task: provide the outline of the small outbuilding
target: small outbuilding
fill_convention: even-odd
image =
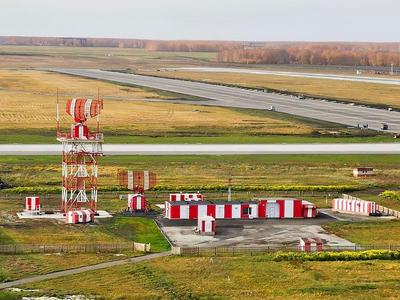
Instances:
[[[169,201],[202,201],[204,200],[204,196],[199,192],[195,193],[170,193],[169,196]]]
[[[66,223],[71,224],[85,223],[94,222],[94,212],[91,210],[76,210],[74,211],[68,211],[66,214]]]
[[[40,214],[41,207],[40,204],[40,198],[36,196],[30,196],[25,198],[25,210],[30,213],[33,214]]]
[[[149,205],[144,195],[137,193],[139,194],[129,194],[128,197],[128,211],[133,212],[145,212],[149,210]]]
[[[353,176],[356,177],[364,177],[373,176],[374,174],[374,169],[371,167],[358,167],[353,169]]]
[[[215,218],[214,218],[211,216],[203,216],[198,218],[198,224],[197,228],[199,233],[202,235],[215,235],[215,231],[216,225]]]
[[[372,215],[377,213],[377,206],[375,202],[371,201],[367,201],[354,197],[349,196],[347,195],[343,195],[343,198],[339,198],[333,199],[332,204],[332,210],[338,212],[359,215],[363,215],[367,216]]]
[[[306,252],[322,251],[323,249],[323,243],[321,239],[315,238],[300,238],[300,250]]]

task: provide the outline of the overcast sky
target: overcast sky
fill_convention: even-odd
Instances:
[[[59,36],[90,37],[110,37],[164,39],[191,39],[280,41],[285,40],[330,41],[400,41],[399,22],[400,0],[107,0],[0,0],[0,35]]]

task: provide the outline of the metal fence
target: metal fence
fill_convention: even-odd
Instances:
[[[63,244],[55,245],[33,244],[12,244],[0,245],[0,254],[16,254],[39,253],[118,253],[124,251],[133,251],[150,252],[151,248],[150,244],[139,243],[135,242],[127,243],[100,244],[96,243],[86,244]]]
[[[301,252],[304,250],[299,246],[262,246],[258,247],[172,247],[171,252],[176,255],[189,256],[238,256],[245,255],[249,256],[273,253],[280,251],[287,252]],[[354,251],[377,250],[393,250],[391,251],[400,250],[400,245],[355,245],[353,246],[323,246],[322,251]]]

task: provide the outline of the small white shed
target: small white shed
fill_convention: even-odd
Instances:
[[[211,216],[202,216],[198,218],[198,230],[201,235],[215,235],[215,218]]]
[[[353,176],[356,177],[360,177],[373,176],[374,174],[374,169],[371,167],[358,167],[353,169]]]

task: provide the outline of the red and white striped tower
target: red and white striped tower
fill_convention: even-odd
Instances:
[[[73,117],[74,121],[70,132],[66,133],[61,132],[59,122],[59,116],[58,93],[57,94],[57,140],[62,143],[62,202],[61,209],[65,212],[85,208],[97,211],[98,189],[98,163],[99,157],[103,155],[102,148],[103,138],[103,134],[99,132],[99,118],[100,112],[103,106],[103,101],[99,99],[99,95],[96,99],[76,98],[67,100],[66,109],[67,114]],[[97,127],[95,132],[91,133],[86,124],[87,119],[97,117]]]

